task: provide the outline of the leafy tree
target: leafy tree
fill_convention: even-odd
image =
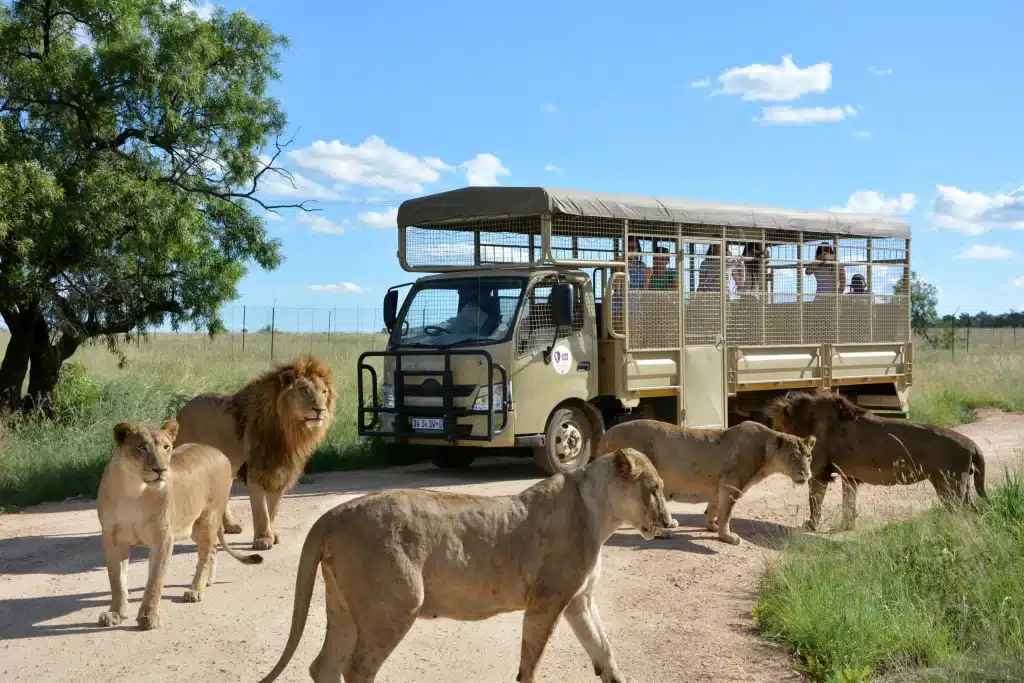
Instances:
[[[186,321],[214,331],[223,327],[217,311],[223,302],[235,298],[248,261],[272,270],[282,261],[279,241],[269,238],[256,206],[268,210],[304,204],[267,205],[256,194],[267,173],[289,174],[273,165],[284,145],[277,143],[287,120],[278,102],[266,93],[286,39],[240,11],[227,15],[222,9],[206,22],[179,0],[0,0],[0,313],[12,335],[0,368],[0,407],[49,410],[61,364],[89,339],[105,339],[111,348],[140,329],[170,321],[174,328]],[[30,367],[28,394],[22,407],[21,388]],[[274,154],[262,154],[273,140]]]
[[[914,333],[928,339],[931,330],[935,325],[938,319],[937,313],[938,295],[937,287],[921,278],[912,270],[911,275],[911,328]]]

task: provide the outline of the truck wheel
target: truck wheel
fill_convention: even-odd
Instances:
[[[591,455],[592,428],[585,413],[577,407],[567,406],[556,410],[549,420],[545,435],[545,446],[535,449],[535,459],[539,467],[548,474],[567,473],[586,465]]]
[[[445,448],[436,448],[434,452],[431,456],[431,461],[436,467],[444,469],[461,469],[468,468],[476,458],[475,454],[471,452],[466,448]]]

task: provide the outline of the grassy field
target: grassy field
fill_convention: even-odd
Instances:
[[[802,668],[815,682],[848,683],[871,680],[884,681],[987,682],[1024,680],[1024,515],[1024,480],[1012,477],[990,492],[978,515],[946,511],[938,505],[914,520],[886,525],[839,542],[812,536],[795,536],[779,561],[766,571],[754,616],[763,634],[789,647],[803,662]]]
[[[247,334],[245,350],[241,349],[241,335],[225,336],[212,340],[204,336],[169,333],[124,348],[128,363],[119,368],[118,359],[100,345],[83,348],[69,361],[82,363],[63,380],[58,400],[62,416],[56,423],[0,422],[0,507],[22,506],[83,494],[92,496],[113,447],[111,428],[119,421],[161,422],[173,414],[181,395],[192,395],[205,391],[234,389],[256,374],[271,367],[269,334]],[[306,471],[336,470],[382,464],[379,451],[371,443],[361,442],[356,434],[356,362],[361,351],[383,347],[384,335],[325,335],[277,334],[274,341],[274,360],[279,363],[311,350],[332,368],[339,395],[336,417],[327,441],[315,455]],[[6,345],[6,338],[0,338],[0,349]]]
[[[271,365],[270,334],[248,334],[244,350],[240,334],[227,335],[211,340],[202,334],[160,334],[124,349],[127,361],[123,368],[102,344],[85,347],[76,354],[60,396],[62,415],[57,423],[0,422],[0,507],[22,506],[94,492],[112,446],[110,428],[119,421],[162,421],[172,414],[180,396],[211,390],[231,390]],[[969,421],[972,408],[991,405],[1011,410],[1024,410],[1024,333],[1019,348],[1010,344],[1008,335],[988,330],[972,336],[970,353],[933,350],[917,344],[910,412],[913,420],[952,425]],[[274,358],[278,363],[302,353],[314,352],[333,368],[340,397],[337,416],[328,440],[311,462],[309,471],[363,467],[383,463],[380,450],[358,440],[355,425],[356,385],[355,365],[359,352],[384,345],[384,335],[277,334],[274,340]],[[5,334],[0,332],[0,350],[6,346]]]

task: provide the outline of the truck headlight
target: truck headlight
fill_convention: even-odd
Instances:
[[[486,386],[480,387],[473,405],[473,410],[486,410],[489,397],[492,391],[494,392],[493,407],[493,412],[499,412],[502,408],[502,406],[507,397],[509,408],[511,411],[512,399],[512,394],[511,379],[505,384],[495,384],[490,387]]]

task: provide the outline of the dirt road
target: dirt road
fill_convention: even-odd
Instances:
[[[133,550],[129,581],[131,601],[128,624],[115,629],[100,629],[95,621],[109,603],[110,592],[100,550],[98,521],[91,501],[40,506],[20,514],[0,516],[0,680],[24,682],[135,680],[150,683],[255,682],[269,671],[283,647],[289,625],[298,552],[308,528],[322,512],[351,497],[385,487],[424,487],[494,495],[517,492],[536,481],[536,472],[526,460],[484,460],[461,474],[444,473],[429,466],[316,476],[312,484],[299,486],[282,504],[282,543],[266,554],[264,566],[245,567],[220,553],[217,579],[200,604],[183,604],[181,595],[193,573],[196,556],[192,544],[176,546],[162,605],[162,629],[143,633],[133,627],[145,579],[147,550]],[[739,503],[732,529],[746,541],[739,547],[728,546],[700,528],[702,506],[669,503],[681,526],[672,539],[644,542],[633,529],[621,529],[606,545],[599,606],[622,671],[634,682],[717,681],[799,682],[784,654],[758,640],[749,616],[758,576],[778,539],[807,518],[807,491],[776,475],[751,490]],[[384,682],[514,682],[518,665],[521,612],[479,622],[419,621],[386,663],[377,680]],[[978,422],[961,428],[987,452],[989,486],[999,482],[1005,467],[1017,467],[1017,450],[1024,439],[1024,416],[985,411]],[[541,662],[539,681],[592,683],[595,679],[583,649],[562,620]],[[898,489],[863,487],[859,498],[862,520],[903,517],[936,500],[927,483]],[[324,625],[322,581],[318,578],[311,614],[300,647],[279,682],[309,682],[307,668],[322,644]],[[238,490],[231,506],[246,524],[243,536],[228,537],[236,547],[247,548],[252,533],[247,498]],[[826,502],[826,525],[838,519],[839,486],[831,486]]]

